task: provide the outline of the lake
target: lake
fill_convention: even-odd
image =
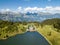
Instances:
[[[15,36],[11,37],[7,38],[9,39],[4,40],[0,40],[0,45],[50,45],[48,41],[39,33],[36,31],[32,32],[28,31],[23,34],[19,34]]]

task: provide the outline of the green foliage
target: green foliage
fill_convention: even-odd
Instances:
[[[19,22],[12,22],[4,21],[0,20],[0,39],[6,38],[10,36],[9,34],[11,34],[20,33],[21,31],[24,32],[26,31],[26,28],[23,26],[26,24]],[[19,33],[19,31],[20,31],[20,32]],[[8,34],[8,35],[7,36],[7,34]]]
[[[59,18],[55,18],[53,19],[48,19],[44,21],[41,23],[41,27],[43,27],[45,25],[51,25],[58,30],[55,31],[60,32],[60,19]]]
[[[60,23],[57,23],[53,25],[55,29],[56,27],[57,31],[58,33],[60,30]]]
[[[59,18],[55,18],[53,19],[49,19],[45,20],[42,22],[40,23],[43,25],[51,25],[55,24],[60,23],[60,19]]]
[[[50,33],[49,31],[47,35],[49,36],[53,35],[51,33],[51,30]]]

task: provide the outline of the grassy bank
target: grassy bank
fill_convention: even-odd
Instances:
[[[60,35],[59,37],[60,34],[60,33],[59,33],[53,30],[56,30],[50,25],[46,25],[46,27],[45,25],[42,29],[41,26],[37,28],[39,29],[37,31],[43,35],[51,44],[52,42],[52,45],[60,45]]]

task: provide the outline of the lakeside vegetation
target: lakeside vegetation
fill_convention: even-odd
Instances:
[[[48,19],[42,22],[24,22],[26,21],[22,22],[12,22],[4,21],[0,20],[0,39],[7,39],[9,37],[13,36],[17,34],[20,34],[26,32],[26,30],[28,27],[28,25],[33,24],[36,28],[39,33],[40,33],[48,40],[53,44],[51,45],[60,45],[60,19],[56,18],[54,19]]]

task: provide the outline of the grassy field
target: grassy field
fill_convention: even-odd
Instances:
[[[39,26],[37,31],[43,35],[52,45],[60,45],[60,33],[59,33],[53,30],[56,30],[50,25],[45,25],[42,29],[41,26]]]

